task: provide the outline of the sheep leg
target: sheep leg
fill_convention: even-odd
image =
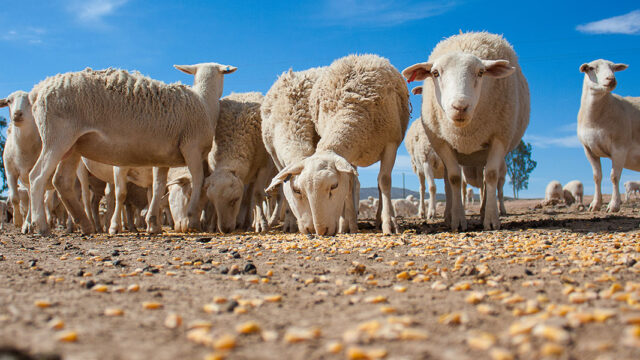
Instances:
[[[110,222],[112,217],[114,213],[115,203],[115,194],[114,185],[110,183],[107,183],[105,188],[106,204],[106,210],[104,219],[105,225],[106,228],[106,224],[108,220]]]
[[[436,190],[435,177],[433,171],[433,167],[428,164],[425,164],[425,176],[429,191],[429,202],[427,216],[426,214],[427,219],[434,219],[436,216]],[[423,193],[421,193],[421,206],[424,207]],[[422,183],[421,185],[423,188],[424,186]]]
[[[295,216],[292,212],[286,198],[283,201],[284,220],[283,221],[283,231],[286,232],[290,232],[292,233],[298,231],[298,227],[297,220]]]
[[[447,206],[450,210],[450,226],[453,231],[457,231],[459,229],[464,231],[468,228],[462,203],[461,193],[462,177],[461,169],[458,163],[455,155],[452,149],[447,145],[443,145],[439,154],[445,165],[446,175],[450,188],[448,189],[447,202]]]
[[[614,152],[612,155],[612,166],[611,175],[610,175],[613,188],[612,196],[607,208],[607,212],[618,212],[620,209],[620,200],[619,183],[625,159],[627,154],[623,152]]]
[[[591,151],[586,147],[584,147],[584,151],[586,156],[592,167],[595,186],[595,189],[592,202],[589,206],[589,211],[599,211],[602,203],[601,184],[602,176],[602,172],[600,158],[593,155]]]
[[[133,205],[129,204],[125,204],[124,206],[124,210],[126,219],[126,227],[127,231],[133,232],[137,232],[137,229],[135,225],[135,220],[134,209]]]
[[[275,226],[280,220],[281,212],[282,212],[285,200],[284,195],[281,184],[278,188],[277,194],[272,194],[271,199],[275,198],[275,206],[271,213],[271,216],[268,223],[269,227]]]
[[[20,198],[18,188],[18,177],[13,172],[7,171],[6,174],[7,178],[7,182],[9,189],[9,201],[12,205],[13,209],[13,223],[16,228],[20,228],[23,224],[23,215],[20,209]]]
[[[391,143],[386,145],[382,155],[381,163],[378,178],[378,184],[382,193],[381,204],[382,212],[381,210],[382,230],[384,234],[390,234],[397,233],[399,230],[393,209],[393,205],[391,201],[391,172],[395,162],[398,144]]]
[[[378,182],[379,197],[378,198],[379,200],[378,205],[376,211],[376,226],[377,228],[381,228],[382,222],[382,196],[382,190]],[[393,210],[394,212],[395,214],[395,210]]]
[[[417,172],[419,183],[419,200],[420,202],[418,208],[419,210],[418,217],[422,219],[426,218],[425,203],[425,171],[422,171],[418,170]],[[424,166],[426,169],[427,165],[425,162]]]
[[[76,172],[81,158],[80,154],[72,150],[67,155],[67,157],[60,162],[53,178],[53,184],[58,192],[60,199],[70,215],[74,223],[80,225],[83,234],[88,234],[96,232],[93,225],[87,216],[81,201],[75,188],[77,177]]]
[[[81,160],[77,169],[76,170],[76,174],[80,184],[81,190],[81,195],[82,201],[84,208],[85,213],[91,222],[95,230],[98,231],[98,227],[93,219],[91,211],[91,199],[89,185],[88,171]]]
[[[115,207],[109,229],[109,234],[116,234],[122,231],[122,212],[127,193],[127,176],[130,168],[125,167],[113,167],[115,190]]]
[[[444,222],[445,225],[451,227],[451,203],[452,205],[451,186],[449,179],[448,172],[445,165],[444,169],[444,173],[445,195],[445,199]]]
[[[51,189],[53,190],[47,190],[45,193],[44,199],[45,205],[44,209],[45,211],[45,216],[47,220],[48,225],[51,227],[55,227],[54,220],[54,213],[53,215],[54,207],[54,198],[55,190]]]
[[[496,230],[500,228],[500,224],[499,213],[497,204],[496,193],[498,182],[500,175],[500,168],[506,154],[505,147],[498,141],[494,140],[490,146],[486,164],[484,170],[484,178],[486,199],[485,204],[485,215],[483,221],[484,230]]]
[[[505,175],[501,175],[498,180],[497,187],[498,195],[499,207],[499,211],[501,216],[507,216],[507,212],[505,207],[504,200],[503,188],[505,183]]]
[[[91,212],[97,232],[102,232],[104,231],[100,217],[99,211],[100,201],[101,197],[95,192],[94,191],[92,196],[91,203]]]
[[[157,234],[162,232],[162,227],[160,221],[160,203],[165,192],[169,167],[153,167],[153,195],[146,214],[147,232],[151,234]]]
[[[185,150],[183,152],[184,159],[191,175],[192,181],[192,193],[188,203],[187,211],[188,223],[188,231],[200,231],[200,214],[203,209],[199,209],[202,190],[204,183],[203,159],[200,151],[196,149]]]
[[[255,224],[254,230],[257,232],[268,231],[268,221],[265,213],[264,213],[262,204],[265,198],[265,194],[264,189],[268,186],[270,174],[274,171],[270,166],[265,166],[260,169],[256,177],[255,185],[253,189],[253,196],[255,200],[255,206],[256,210],[254,222]]]
[[[352,176],[350,179],[349,191],[348,191],[346,196],[342,214],[341,214],[339,222],[339,232],[342,233],[357,232],[357,214],[355,204],[355,200],[359,193],[359,183],[356,176]]]

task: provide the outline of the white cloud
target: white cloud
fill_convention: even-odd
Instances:
[[[391,26],[400,24],[409,21],[422,19],[439,15],[451,10],[457,4],[453,1],[424,1],[404,0],[395,2],[383,0],[328,0],[324,14],[324,18],[332,25],[347,25],[356,26],[360,25],[371,26]]]
[[[533,135],[525,135],[523,139],[527,142],[531,143],[534,147],[547,148],[559,147],[562,148],[582,148],[582,145],[576,135],[572,135],[556,137]]]
[[[46,33],[46,29],[31,27],[20,29],[13,29],[6,32],[0,34],[0,39],[4,41],[17,42],[22,42],[32,44],[41,44],[43,35]]]
[[[640,10],[636,10],[629,13],[585,24],[579,25],[575,28],[580,32],[594,34],[640,34]]]
[[[87,25],[96,26],[104,26],[104,18],[114,13],[119,8],[126,4],[130,0],[72,0],[69,4],[68,9],[77,19],[80,22]]]

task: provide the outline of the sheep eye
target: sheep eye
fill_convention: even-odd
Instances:
[[[335,183],[337,184],[333,184],[331,187],[331,190],[335,190],[338,186],[338,183]]]
[[[432,72],[432,76],[435,78],[439,77],[440,75],[438,71],[437,70],[433,70]]]
[[[483,70],[481,70],[479,71],[477,76],[480,77],[482,77],[485,71]]]
[[[300,189],[293,186],[291,187],[294,193],[300,195],[301,195],[301,193]]]

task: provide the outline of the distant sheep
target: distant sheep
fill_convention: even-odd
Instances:
[[[412,201],[405,199],[393,199],[392,202],[394,208],[395,216],[403,218],[409,218],[418,215],[418,208]]]
[[[320,139],[313,154],[287,166],[272,181],[270,188],[280,185],[289,179],[285,191],[289,204],[310,221],[303,222],[298,218],[299,224],[322,235],[332,235],[339,231],[357,231],[355,208],[357,196],[357,166],[368,166],[381,160],[378,184],[382,201],[381,220],[383,233],[388,234],[399,232],[391,204],[391,173],[398,148],[404,137],[409,117],[409,93],[400,73],[385,59],[375,55],[351,55],[334,61],[326,70],[321,72],[311,92],[309,100],[311,118]]]
[[[474,192],[472,187],[470,187],[466,189],[466,204],[469,205],[473,205],[475,201],[474,196]]]
[[[454,230],[468,228],[461,197],[462,176],[460,166],[483,168],[486,189],[482,222],[485,229],[498,229],[500,225],[496,195],[501,167],[508,152],[516,147],[528,126],[530,109],[528,84],[519,66],[517,56],[512,47],[502,36],[483,32],[472,32],[453,36],[442,41],[434,48],[427,62],[412,65],[402,72],[409,81],[432,79],[423,83],[422,121],[429,140],[447,169],[447,206],[445,220]]]
[[[631,196],[635,194],[637,198],[640,193],[640,181],[628,181],[624,183],[625,191],[626,198],[625,201],[629,201]]]
[[[559,181],[553,180],[547,186],[545,190],[545,202],[548,204],[556,203],[564,200],[564,195],[561,183]]]
[[[31,203],[34,225],[39,232],[46,234],[48,230],[42,206],[46,182],[58,167],[53,182],[74,219],[78,219],[84,234],[95,231],[77,199],[73,199],[69,180],[82,156],[93,160],[118,166],[154,166],[154,187],[152,200],[147,213],[147,230],[152,233],[161,232],[159,205],[164,191],[169,167],[187,165],[193,177],[194,189],[189,205],[189,228],[199,228],[199,200],[203,182],[203,161],[211,146],[219,111],[219,99],[222,93],[224,75],[234,72],[237,68],[213,63],[204,63],[195,65],[176,65],[177,69],[194,76],[194,85],[190,87],[178,84],[166,84],[135,73],[114,69],[96,71],[90,70],[61,74],[45,79],[30,94],[34,117],[43,143],[42,153],[30,174],[32,196]]]
[[[611,158],[612,162],[611,180],[613,187],[611,199],[607,207],[607,212],[616,212],[620,210],[621,199],[619,191],[619,184],[621,173],[623,168],[640,171],[640,140],[640,97],[623,97],[612,93],[617,84],[614,72],[625,70],[627,65],[600,59],[580,65],[580,71],[584,73],[584,78],[581,102],[578,118],[577,134],[584,148],[585,154],[592,167],[595,185],[595,190],[592,202],[589,206],[589,211],[599,211],[602,204],[601,184],[602,174],[600,158],[605,157]]]
[[[568,206],[576,202],[581,206],[583,202],[584,188],[582,182],[578,180],[574,180],[567,183],[563,188],[564,195],[565,201]]]

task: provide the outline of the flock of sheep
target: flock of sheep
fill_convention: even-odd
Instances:
[[[435,178],[444,178],[446,195],[445,222],[454,230],[466,230],[464,199],[474,199],[466,190],[467,183],[480,189],[482,223],[485,229],[498,229],[505,210],[502,191],[506,173],[505,157],[520,141],[529,123],[529,89],[512,46],[501,36],[483,32],[471,32],[450,37],[437,44],[426,62],[414,64],[400,73],[387,59],[374,55],[352,55],[336,60],[329,66],[283,73],[266,93],[234,93],[222,99],[224,77],[236,71],[236,67],[212,63],[174,66],[180,71],[194,76],[194,85],[167,84],[136,73],[114,69],[82,71],[55,75],[35,85],[29,93],[18,91],[0,101],[0,107],[9,106],[11,118],[4,157],[14,224],[25,232],[48,233],[54,224],[66,224],[71,232],[77,225],[84,234],[103,230],[112,234],[143,225],[149,233],[160,233],[165,222],[181,232],[202,230],[230,232],[237,228],[265,231],[281,222],[284,230],[325,235],[357,231],[358,212],[375,218],[385,234],[399,232],[396,217],[417,209],[419,217],[435,217]],[[600,209],[601,156],[613,159],[613,194],[608,211],[618,211],[620,206],[618,184],[622,167],[640,171],[640,98],[624,98],[611,93],[616,84],[614,72],[626,69],[626,65],[597,60],[579,67],[585,74],[582,100],[578,121],[578,135],[593,167],[596,192],[590,210]],[[420,199],[391,200],[391,172],[404,135],[414,171],[420,178]],[[378,205],[372,199],[359,202],[358,168],[380,161]],[[425,81],[412,91],[423,96],[421,116],[408,130],[410,111],[409,92],[405,81]],[[570,183],[565,188],[575,201],[582,202],[582,184]],[[550,191],[564,199],[562,185],[554,183]],[[107,205],[103,220],[99,205],[104,197]],[[425,178],[429,188],[430,200],[425,206]]]

